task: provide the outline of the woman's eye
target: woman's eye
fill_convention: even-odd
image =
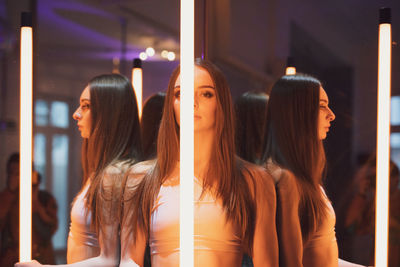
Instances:
[[[176,99],[177,98],[180,98],[180,90],[179,90],[177,91],[176,91],[174,95]]]
[[[215,95],[213,93],[209,92],[204,92],[203,95],[204,97],[209,98],[213,97]]]
[[[83,110],[86,110],[90,108],[90,105],[89,104],[85,104],[81,106],[82,111]]]

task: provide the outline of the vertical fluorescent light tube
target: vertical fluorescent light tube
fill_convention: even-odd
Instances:
[[[285,75],[295,75],[296,73],[296,67],[295,69],[293,57],[288,57],[287,59],[287,63],[286,68]]]
[[[180,266],[189,267],[194,266],[194,182],[194,147],[193,143],[194,139],[194,124],[193,120],[194,114],[193,108],[194,104],[194,0],[181,0],[180,15],[180,58],[181,62],[180,67],[181,96],[180,121]]]
[[[142,111],[142,106],[143,86],[143,78],[142,67],[142,63],[141,59],[137,58],[135,58],[133,62],[132,75],[132,84],[135,92],[137,103],[139,115],[139,119],[141,119]]]
[[[390,8],[380,8],[379,29],[379,43],[378,66],[378,83],[377,140],[376,189],[376,213],[375,236],[375,267],[386,267],[388,262],[388,230],[389,208],[389,171],[390,149],[390,107],[391,85],[391,48],[392,44],[391,37],[391,12]]]
[[[19,249],[20,261],[27,261],[31,260],[32,208],[32,122],[32,105],[33,95],[32,91],[33,81],[33,44],[32,21],[31,13],[22,12],[21,17],[20,72],[20,187],[20,208],[19,219],[20,223],[19,240]]]

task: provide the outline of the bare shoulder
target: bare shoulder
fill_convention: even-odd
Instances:
[[[273,178],[269,172],[268,172],[264,166],[255,165],[255,164],[249,162],[243,161],[243,165],[245,170],[247,170],[247,175],[249,175],[253,178],[255,183],[263,183],[261,182],[272,183],[273,185]],[[244,172],[244,173],[246,177],[246,172]]]
[[[150,167],[150,162],[140,162],[135,164],[129,160],[120,161],[114,162],[110,164],[104,169],[103,174],[103,186],[109,186],[115,184],[120,183],[126,179],[129,182],[133,182],[137,183],[136,179],[144,176],[144,175]]]
[[[106,167],[104,171],[106,175],[116,175],[125,173],[131,164],[131,162],[129,161],[118,161],[110,164]]]
[[[151,161],[146,161],[140,162],[130,167],[127,171],[127,180],[126,184],[128,187],[137,185],[143,179],[145,175],[153,169],[155,162],[154,160],[149,160]]]
[[[269,174],[271,175],[277,186],[287,185],[291,185],[292,186],[296,185],[296,178],[295,176],[290,170],[283,168],[276,164],[269,161],[266,165],[266,169]]]
[[[135,174],[144,174],[151,170],[153,167],[155,163],[155,160],[150,160],[146,161],[143,161],[138,163],[134,165],[129,169],[129,173]]]
[[[127,169],[128,169],[130,165],[129,161],[118,161],[110,164],[103,170],[103,173],[102,186],[106,188],[112,186],[118,186],[121,182],[122,181]]]
[[[274,195],[275,189],[275,183],[273,178],[267,170],[262,166],[257,165],[247,162],[243,161],[243,166],[245,171],[243,173],[248,183],[253,194],[257,194],[257,192],[265,192],[262,194]]]
[[[299,187],[296,176],[290,170],[283,168],[278,165],[271,162],[269,162],[266,166],[267,171],[271,174],[275,182],[276,188],[280,195],[284,195],[287,199],[291,198],[293,202],[299,201],[300,197]]]

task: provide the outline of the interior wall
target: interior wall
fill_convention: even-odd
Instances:
[[[207,4],[210,17],[207,34],[210,59],[217,63],[226,75],[231,86],[234,98],[249,90],[267,90],[284,72],[286,58],[291,55],[300,58],[299,69],[316,75],[324,81],[331,100],[331,106],[338,116],[327,140],[327,153],[335,172],[329,174],[327,184],[330,189],[330,196],[336,201],[350,169],[354,169],[357,155],[373,152],[375,148],[376,128],[377,40],[378,28],[377,24],[378,8],[382,6],[392,6],[393,20],[393,40],[398,44],[393,46],[392,95],[400,94],[400,76],[394,75],[400,71],[400,2],[396,0],[354,1],[339,0],[328,4],[317,0],[253,0],[249,1],[233,0],[209,0]],[[81,47],[83,52],[102,45],[87,37],[76,40],[76,47],[63,46],[61,50],[53,49],[65,42],[74,30],[58,28],[49,21],[39,21],[36,31],[38,42],[36,58],[37,62],[35,91],[37,95],[45,94],[67,98],[77,105],[80,93],[90,78],[101,73],[112,72],[112,59],[85,57],[81,54],[62,50]],[[19,46],[18,41],[20,12],[30,9],[31,0],[5,0],[2,12],[8,28],[7,37],[10,41],[1,50],[2,56],[1,73],[5,74],[2,82],[1,109],[0,119],[14,122],[15,126],[0,130],[0,189],[5,187],[5,164],[8,156],[19,149]],[[144,76],[144,99],[157,92],[165,90],[172,70],[177,66],[178,62],[143,62]],[[169,5],[157,11],[157,21],[150,21],[155,25],[163,26],[162,21],[166,24],[161,30],[176,36],[175,26],[178,22],[178,12]],[[76,160],[70,174],[71,191],[70,199],[80,187],[80,135],[74,128],[73,153]],[[144,3],[140,3],[146,12],[151,13],[153,8]],[[59,54],[54,51],[65,51]]]
[[[216,14],[229,10],[229,16],[220,17],[215,15],[211,19],[213,24],[209,46],[215,53],[210,53],[212,57],[225,71],[232,88],[232,92],[235,97],[248,90],[261,89],[268,89],[284,72],[287,57],[291,55],[291,29],[293,24],[300,27],[333,55],[332,66],[339,62],[351,69],[353,92],[351,99],[352,128],[351,143],[351,161],[356,163],[358,155],[373,152],[375,148],[376,132],[376,104],[377,68],[378,11],[381,6],[392,6],[393,28],[393,40],[398,42],[393,46],[392,69],[393,76],[392,83],[392,95],[400,93],[400,78],[394,74],[400,71],[400,49],[398,43],[400,36],[400,2],[388,0],[371,1],[367,3],[340,1],[328,4],[315,0],[298,1],[290,0],[272,0],[266,1],[254,0],[250,3],[237,0],[231,0],[221,6],[215,5]],[[316,56],[316,51],[308,50],[309,59]],[[218,40],[218,35],[224,41]]]

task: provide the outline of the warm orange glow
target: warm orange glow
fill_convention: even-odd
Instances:
[[[21,34],[20,85],[20,195],[20,228],[19,241],[20,261],[27,261],[31,260],[32,212],[32,128],[32,95],[33,73],[32,68],[33,64],[32,37],[32,27],[21,27]]]
[[[377,172],[376,191],[376,213],[375,236],[375,266],[380,267],[386,267],[388,262],[388,230],[389,208],[389,171],[390,149],[390,106],[391,84],[391,25],[386,23],[379,26],[379,47],[378,70],[378,110],[377,133],[377,161],[376,168]]]
[[[296,73],[296,68],[294,67],[287,67],[286,69],[286,73],[284,74],[289,75],[295,75]]]
[[[181,84],[180,131],[180,266],[189,267],[194,267],[194,142],[194,120],[193,122],[194,113],[193,109],[194,103],[194,0],[181,0],[181,29],[180,34],[181,58],[180,79]]]
[[[132,71],[132,83],[136,96],[137,103],[138,107],[139,118],[141,118],[142,112],[142,106],[143,86],[143,79],[142,68],[133,68]]]

